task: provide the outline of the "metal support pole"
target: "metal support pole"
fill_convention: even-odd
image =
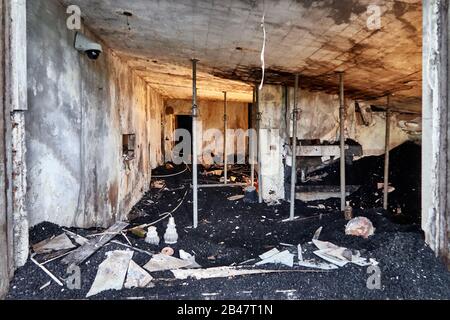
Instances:
[[[263,199],[262,188],[263,187],[262,180],[262,163],[261,142],[261,126],[262,114],[260,111],[260,92],[258,89],[256,98],[257,102],[257,149],[258,177],[258,190],[259,204],[263,203]]]
[[[192,158],[192,162],[193,170],[192,168],[193,178],[193,227],[195,230],[198,226],[198,164],[197,125],[198,110],[197,101],[197,64],[198,60],[194,59],[192,60],[193,70],[193,82],[192,115],[192,129],[193,137]]]
[[[297,73],[295,76],[294,103],[293,118],[292,120],[293,132],[292,155],[291,179],[291,191],[290,216],[290,220],[293,221],[295,217],[295,207],[296,193],[297,171],[297,163],[296,165],[297,157],[297,124],[299,111],[298,108],[298,102],[299,80],[299,76]]]
[[[344,73],[340,71],[339,75],[340,95],[340,171],[341,193],[341,212],[345,211],[346,203],[346,170],[345,147],[345,117],[346,119],[345,111],[344,80]]]
[[[390,101],[390,97],[388,94],[387,98],[386,121],[385,150],[385,154],[384,177],[384,197],[383,206],[385,210],[388,210],[388,205],[389,183],[389,174],[390,142],[390,125],[391,120]]]
[[[228,152],[227,143],[227,132],[228,126],[227,128],[228,123],[227,118],[227,92],[224,92],[224,180],[225,180],[224,184],[227,185],[228,183],[228,157],[227,150]]]
[[[255,138],[253,134],[254,132],[254,128],[250,128],[252,133],[250,136],[250,144],[249,142],[250,150],[250,155],[251,175],[251,187],[254,187],[255,183],[255,146],[254,142]],[[253,102],[252,109],[253,107],[252,113],[253,115],[253,110],[255,110],[256,106],[256,87],[254,87],[253,92]]]

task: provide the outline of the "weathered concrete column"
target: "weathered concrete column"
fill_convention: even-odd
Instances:
[[[283,161],[283,151],[284,141],[282,137],[282,133],[285,128],[281,128],[285,122],[283,118],[285,115],[283,111],[283,86],[265,85],[259,96],[259,109],[261,113],[261,119],[259,128],[260,144],[259,142],[262,165],[260,169],[261,179],[260,184],[263,200],[267,202],[277,202],[285,197],[285,173]]]
[[[25,140],[25,112],[27,108],[27,70],[26,47],[26,0],[0,0],[0,112],[1,116],[0,125],[0,189],[3,193],[0,197],[0,297],[5,293],[8,287],[8,282],[14,269],[23,266],[27,261],[29,244],[28,235],[28,221],[25,206],[26,183]]]
[[[449,143],[449,67],[449,0],[423,0],[423,118],[422,201],[422,226],[426,235],[426,241],[436,253],[444,259],[448,259],[448,215],[450,211],[449,190],[450,181],[449,172],[450,160],[448,151]]]

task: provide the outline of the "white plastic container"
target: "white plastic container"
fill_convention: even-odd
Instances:
[[[166,244],[176,244],[178,240],[178,234],[176,228],[175,219],[172,217],[171,217],[167,226],[167,228],[164,238]]]
[[[159,245],[160,241],[160,239],[157,232],[157,228],[152,226],[148,228],[148,230],[147,235],[145,241],[150,244],[157,246]]]

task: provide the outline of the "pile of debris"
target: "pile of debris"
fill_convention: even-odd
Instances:
[[[421,146],[412,142],[408,142],[390,151],[390,158],[389,213],[390,219],[397,223],[420,225],[421,215]],[[364,210],[383,208],[384,155],[363,158],[347,165],[347,190],[351,193],[348,198],[352,207]],[[303,177],[301,188],[309,190],[313,190],[335,186],[339,190],[340,177],[339,172],[339,164],[337,163],[316,171],[310,174],[313,179]],[[325,205],[333,207],[337,210],[340,206],[339,199],[332,199],[320,202]],[[407,165],[404,164],[407,158]]]

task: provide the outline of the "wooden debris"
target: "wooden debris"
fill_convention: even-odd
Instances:
[[[88,239],[81,236],[75,233],[65,229],[62,229],[64,232],[78,244],[81,246],[85,244],[89,241]]]
[[[67,250],[76,248],[76,247],[65,233],[60,234],[62,235],[48,239],[45,240],[32,246],[34,252],[39,255],[40,254],[44,254],[52,252],[57,251]]]
[[[323,229],[323,227],[320,227],[315,233],[313,237],[313,240],[318,240],[320,236]]]
[[[108,243],[124,229],[128,226],[128,223],[122,222],[118,222],[110,228],[107,231],[103,236],[98,236],[90,240],[82,246],[74,251],[61,261],[62,263],[68,265],[78,265],[84,262],[98,250]]]
[[[42,270],[54,281],[60,286],[64,286],[62,282],[54,275],[47,269],[42,265],[35,260],[33,256],[32,257],[31,255],[30,260]]]
[[[159,254],[154,256],[144,267],[147,271],[152,272],[166,271],[171,270],[189,267],[192,263],[189,261],[182,260],[174,257],[163,255],[165,254]]]
[[[150,274],[149,274],[142,268],[132,260],[130,260],[127,274],[126,281],[124,286],[126,289],[141,288],[146,288],[152,282],[153,278]]]
[[[184,269],[170,270],[174,275],[176,279],[185,280],[189,278],[193,278],[199,280],[205,279],[220,278],[224,278],[249,275],[262,274],[285,273],[305,273],[320,272],[322,271],[308,270],[273,270],[251,269],[239,269],[231,267],[216,267],[218,268],[200,269]]]
[[[238,201],[244,199],[245,195],[235,195],[237,196],[232,196],[227,199],[230,201]]]
[[[150,252],[128,245],[116,240],[113,240],[110,242],[127,248],[128,248],[141,253],[151,256],[155,255],[154,254]]]
[[[282,264],[292,268],[294,265],[294,255],[289,252],[288,250],[281,252],[270,257],[262,261],[255,264],[255,266],[258,266],[268,264]]]
[[[93,284],[86,297],[90,297],[98,294],[104,291],[111,290],[121,290],[123,287],[130,263],[133,256],[133,251],[114,251],[107,253],[107,259],[103,261],[100,265],[95,279]]]

